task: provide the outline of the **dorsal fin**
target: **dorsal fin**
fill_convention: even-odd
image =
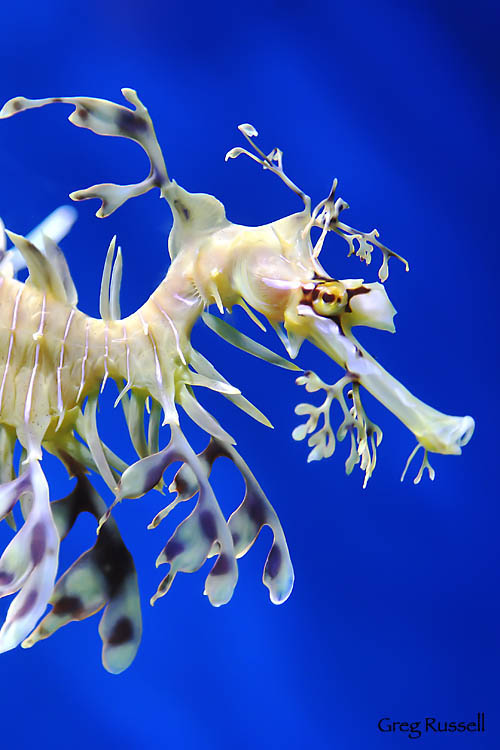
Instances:
[[[6,230],[7,235],[22,255],[25,261],[29,271],[29,278],[27,282],[44,292],[49,292],[56,299],[62,302],[69,302],[64,284],[54,263],[47,257],[34,245],[28,240],[22,236]]]

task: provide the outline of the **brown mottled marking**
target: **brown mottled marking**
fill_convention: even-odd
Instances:
[[[64,596],[53,605],[53,613],[58,616],[71,615],[75,615],[82,610],[83,606],[81,599],[76,596]]]
[[[217,537],[217,532],[215,520],[212,513],[209,511],[202,511],[199,516],[199,520],[202,531],[205,536],[209,541],[213,541]]]
[[[114,625],[107,643],[112,646],[117,646],[132,640],[134,632],[131,621],[128,617],[123,616]]]
[[[116,121],[119,128],[130,137],[134,137],[134,133],[138,133],[146,131],[148,128],[148,123],[144,118],[131,111],[123,108],[119,113]]]
[[[34,589],[29,592],[26,598],[26,600],[21,608],[17,613],[15,619],[19,619],[23,617],[32,609],[36,602],[37,596],[37,591]]]
[[[31,541],[31,545],[30,549],[33,565],[38,565],[44,556],[46,545],[46,536],[44,523],[40,521],[34,526]]]
[[[269,554],[266,566],[266,572],[270,578],[275,578],[278,574],[281,566],[282,556],[280,549],[277,545],[273,545],[269,553]]]
[[[220,554],[214,566],[211,571],[210,575],[216,576],[223,575],[227,574],[231,569],[231,559],[228,555],[224,554]]]
[[[174,200],[174,206],[180,214],[182,214],[185,220],[189,220],[190,216],[190,213],[186,206],[179,200],[175,199],[177,200]]]

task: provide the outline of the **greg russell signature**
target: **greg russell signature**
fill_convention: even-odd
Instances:
[[[484,712],[477,712],[475,721],[451,721],[439,719],[436,717],[426,717],[421,720],[411,722],[405,721],[395,721],[388,717],[381,718],[378,722],[378,730],[382,733],[406,733],[409,739],[420,738],[423,734],[444,733],[470,733],[485,732],[485,716]]]

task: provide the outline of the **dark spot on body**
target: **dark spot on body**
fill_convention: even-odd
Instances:
[[[199,521],[201,529],[206,538],[210,541],[212,541],[216,538],[217,534],[216,524],[213,515],[210,511],[206,510],[199,513]]]
[[[106,591],[108,598],[114,597],[123,584],[124,580],[135,572],[134,562],[130,553],[118,534],[116,527],[113,527],[111,520],[101,528],[96,544],[90,553],[90,560],[99,570],[105,576],[106,582]]]
[[[51,503],[52,513],[57,516],[59,523],[64,522],[64,526],[58,531],[63,539],[73,526],[78,516],[81,512],[90,512],[97,520],[105,512],[106,508],[104,503],[94,490],[88,479],[84,476],[84,468],[61,450],[58,454],[68,469],[69,472],[78,478],[77,484],[71,493],[66,497]]]
[[[245,502],[245,508],[248,516],[259,530],[265,522],[265,511],[258,496],[253,493],[249,490]]]
[[[43,522],[39,521],[34,527],[31,540],[30,552],[33,565],[38,565],[43,558],[46,547],[46,534]]]
[[[174,538],[171,538],[165,547],[164,551],[166,558],[169,562],[179,555],[184,551],[185,547],[183,543],[179,541]]]
[[[187,208],[180,200],[176,199],[174,201],[174,206],[179,213],[183,216],[186,221],[188,221],[190,217],[190,212]]]
[[[324,293],[322,298],[324,302],[328,304],[334,302],[336,299],[337,298],[333,295],[326,293]]]
[[[15,620],[21,619],[23,617],[32,609],[36,602],[37,598],[37,590],[31,590],[27,596],[25,601],[23,605],[16,615]]]
[[[282,556],[280,548],[275,544],[272,545],[266,564],[266,572],[269,577],[273,579],[277,576],[281,567]]]
[[[142,117],[137,115],[134,116],[136,128],[139,131],[143,131],[147,130],[148,126],[147,120]]]
[[[4,572],[0,572],[0,585],[7,585],[13,581],[14,579],[14,574],[12,573]]]
[[[238,544],[241,538],[241,535],[237,532],[233,532],[232,535],[233,545],[236,547]]]
[[[12,101],[12,105],[11,105],[14,111],[19,111],[24,108],[22,103],[19,99],[15,99]]]
[[[312,291],[311,296],[313,300],[316,300],[318,297],[320,293],[320,291],[318,287],[315,287]]]
[[[226,554],[221,554],[218,558],[209,575],[217,576],[227,574],[231,569],[231,558]]]
[[[128,135],[134,137],[148,129],[148,123],[144,118],[125,108],[122,108],[116,119],[116,123],[119,129]]]
[[[117,646],[132,640],[133,636],[133,629],[131,621],[128,617],[123,616],[114,625],[108,640],[108,644],[112,646]]]
[[[58,616],[71,615],[77,615],[83,608],[83,603],[79,597],[67,595],[60,598],[53,606],[53,614]]]
[[[60,97],[54,97],[52,100],[53,103],[57,103],[62,102],[62,98]]]
[[[89,113],[86,109],[79,107],[77,109],[77,113],[80,118],[80,119],[84,121],[88,119],[89,115]]]

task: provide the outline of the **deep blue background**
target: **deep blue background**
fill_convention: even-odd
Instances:
[[[147,603],[162,575],[153,562],[182,513],[152,533],[145,526],[164,504],[158,494],[123,504],[115,514],[137,563],[144,604],[144,639],[135,662],[123,676],[111,676],[101,668],[96,618],[70,626],[28,652],[19,649],[0,657],[2,748],[175,748],[205,750],[237,748],[407,748],[407,735],[379,734],[378,718],[413,721],[431,715],[450,720],[473,720],[477,711],[486,711],[487,733],[420,738],[420,743],[437,747],[500,748],[498,592],[498,191],[498,6],[495,2],[396,1],[302,4],[275,1],[243,3],[115,2],[18,2],[3,8],[0,98],[83,94],[120,100],[121,86],[135,87],[151,111],[170,174],[188,189],[216,194],[226,204],[229,218],[252,226],[298,210],[300,203],[277,179],[243,158],[225,165],[222,157],[230,147],[243,144],[235,125],[249,121],[258,128],[263,148],[282,147],[287,171],[317,202],[327,194],[333,176],[340,177],[340,193],[351,205],[349,224],[380,229],[384,242],[410,259],[411,274],[394,262],[386,289],[398,311],[396,335],[358,329],[360,338],[382,363],[420,397],[446,412],[475,416],[477,432],[461,458],[435,456],[436,482],[398,482],[414,438],[368,396],[366,409],[385,431],[375,474],[363,492],[361,472],[344,477],[345,444],[329,461],[307,465],[305,445],[292,442],[295,404],[304,398],[292,375],[231,349],[201,327],[195,331],[195,344],[272,419],[276,429],[269,432],[220,399],[206,401],[231,433],[280,514],[296,569],[296,588],[285,606],[273,607],[259,578],[271,536],[267,534],[241,562],[239,583],[231,604],[214,610],[202,595],[204,572],[177,578],[171,592],[152,611]],[[101,181],[135,181],[144,175],[145,158],[134,144],[99,137],[64,122],[70,110],[61,106],[24,114],[0,124],[1,215],[10,229],[26,233],[74,190]],[[170,219],[167,206],[151,195],[130,202],[107,220],[94,219],[97,203],[80,204],[78,223],[63,245],[79,290],[81,309],[96,315],[101,268],[109,239],[116,231],[125,254],[122,311],[131,313],[159,283],[168,265],[166,242]],[[338,238],[329,239],[321,260],[334,276],[376,278],[377,265],[362,267]],[[110,386],[98,419],[116,452],[132,457]],[[239,503],[242,487],[235,472],[223,461],[213,475],[217,494],[227,514]],[[83,518],[63,547],[64,568],[94,541],[94,524]],[[331,382],[341,374],[335,365],[306,345],[297,361]],[[67,493],[68,483],[61,468],[46,460],[54,499]],[[260,340],[279,350],[279,343],[271,332]],[[192,430],[194,446],[202,448],[206,439]]]

